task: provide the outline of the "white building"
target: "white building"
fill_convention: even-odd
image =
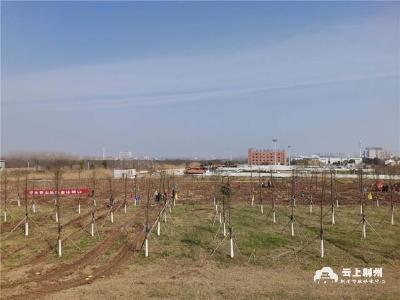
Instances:
[[[397,163],[395,160],[391,159],[385,161],[385,165],[391,166],[395,166]]]
[[[167,175],[182,176],[184,175],[185,169],[186,168],[176,168],[172,169],[166,169],[165,172]]]
[[[345,161],[349,162],[350,161],[354,161],[354,165],[355,163],[356,165],[362,163],[362,158],[358,157],[319,157],[318,159],[321,163],[326,164],[336,164],[340,163],[341,164]]]
[[[5,160],[0,160],[0,170],[1,170],[5,169]]]
[[[135,177],[136,175],[136,169],[115,169],[114,168],[113,173],[114,178],[123,178],[125,177],[131,179]]]
[[[125,151],[123,152],[119,152],[118,159],[123,160],[129,160],[133,158],[133,153],[129,151]]]
[[[386,151],[381,147],[370,147],[365,149],[365,157],[371,159],[376,159],[374,158],[381,159],[386,159],[390,157],[389,153]]]

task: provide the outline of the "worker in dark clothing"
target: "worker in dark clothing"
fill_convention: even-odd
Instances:
[[[161,201],[162,194],[160,193],[162,192],[157,192],[155,198],[155,200],[157,203]]]
[[[109,200],[109,204],[108,205],[107,204],[108,208],[113,207],[114,203],[114,199],[113,195],[111,195]]]

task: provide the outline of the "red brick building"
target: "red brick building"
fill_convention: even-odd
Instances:
[[[275,163],[275,154],[274,150],[258,150],[251,148],[249,149],[248,150],[248,164],[251,165],[274,165]],[[286,151],[277,149],[276,154],[276,161],[277,165],[284,165],[288,163],[287,155]]]

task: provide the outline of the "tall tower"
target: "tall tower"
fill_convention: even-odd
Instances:
[[[275,138],[272,140],[274,144],[274,164],[276,170],[277,162],[277,143],[278,139],[276,138]]]

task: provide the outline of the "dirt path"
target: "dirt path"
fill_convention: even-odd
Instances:
[[[2,286],[2,296],[12,289],[8,299],[25,299],[29,297],[40,296],[77,286],[89,283],[96,279],[111,275],[120,269],[123,263],[125,262],[141,248],[145,235],[143,229],[143,223],[145,212],[144,207],[136,213],[134,217],[108,232],[106,239],[73,262],[69,264],[63,264],[49,270],[45,273],[39,276],[37,275],[10,283]],[[127,229],[132,229],[133,233],[129,234],[130,239],[116,250],[116,254],[106,263],[98,265],[99,259],[103,258],[108,250],[116,244],[114,243],[127,234]],[[149,217],[151,224],[155,222],[159,213],[159,206],[150,206]],[[89,269],[93,270],[90,279],[84,273]],[[22,293],[12,293],[12,291],[22,291]]]

